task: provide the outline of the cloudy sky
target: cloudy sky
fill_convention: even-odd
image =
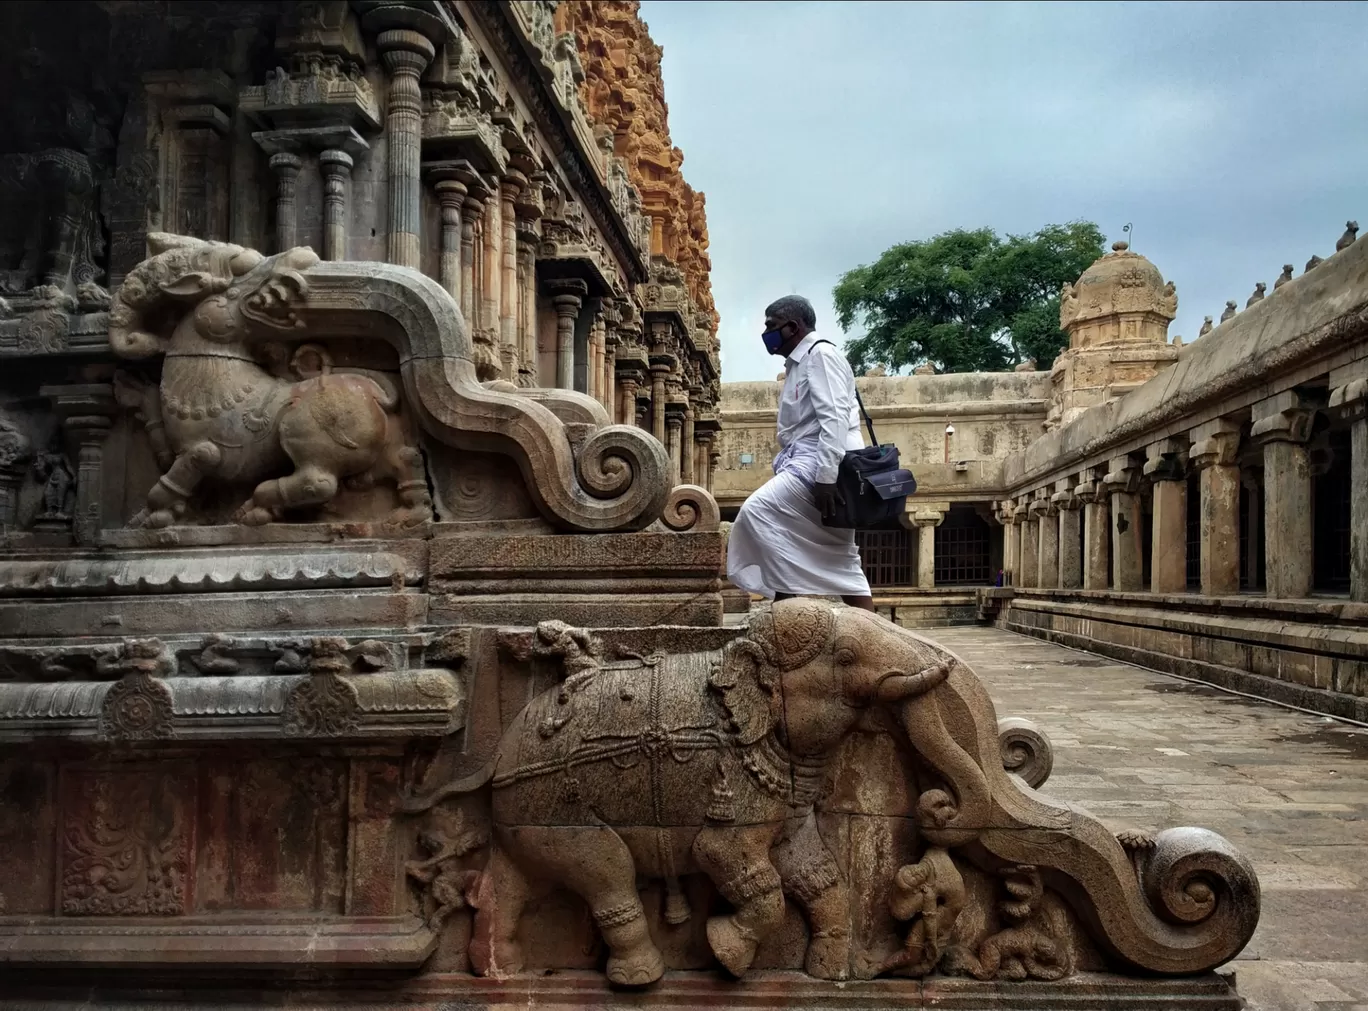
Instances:
[[[725,379],[772,379],[781,366],[759,343],[764,305],[790,290],[807,295],[817,308],[819,329],[839,338],[829,293],[842,271],[873,260],[889,245],[964,226],[1018,233],[1077,218],[1096,220],[1111,241],[1132,221],[1135,249],[1152,259],[1179,291],[1179,315],[1169,332],[1194,339],[1205,313],[1218,317],[1227,298],[1244,302],[1259,279],[1271,284],[1287,261],[1299,272],[1311,254],[1329,255],[1348,218],[1368,220],[1368,4],[929,4],[643,1],[640,12],[665,52],[663,67],[673,140],[685,151],[684,176],[707,196],[714,290],[720,313]]]

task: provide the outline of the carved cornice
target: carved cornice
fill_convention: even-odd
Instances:
[[[614,207],[610,193],[594,167],[596,153],[586,149],[579,141],[570,115],[554,97],[548,71],[543,66],[540,52],[535,42],[524,33],[509,4],[488,0],[474,0],[468,5],[499,56],[521,79],[521,92],[539,125],[544,125],[545,135],[570,183],[603,233],[615,256],[634,283],[647,280],[647,264],[628,230],[627,224]]]
[[[314,677],[307,674],[250,676],[155,677],[135,674],[113,682],[72,681],[0,684],[0,744],[40,737],[148,740],[278,739],[308,737],[393,738],[448,735],[462,727],[465,713],[465,684],[454,672],[441,668]],[[296,715],[305,707],[290,703],[305,697],[347,699],[346,718],[305,720]],[[321,693],[316,686],[325,681],[334,691]],[[315,703],[312,712],[325,712],[329,706]]]

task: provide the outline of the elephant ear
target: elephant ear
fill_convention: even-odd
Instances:
[[[765,653],[759,644],[747,637],[731,640],[723,649],[720,664],[714,668],[709,680],[712,687],[722,695],[724,705],[735,728],[737,744],[748,745],[757,742],[769,732],[773,721],[772,704],[775,688],[774,673],[767,662]]]

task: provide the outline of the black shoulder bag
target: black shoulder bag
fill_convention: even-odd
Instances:
[[[835,515],[823,518],[823,525],[860,530],[880,527],[897,518],[903,511],[906,498],[916,491],[916,481],[911,471],[899,467],[899,452],[895,444],[879,445],[872,421],[856,387],[855,394],[858,407],[867,427],[872,445],[856,450],[847,451],[839,464],[836,486],[843,502],[838,505]],[[815,343],[833,343],[828,340]]]

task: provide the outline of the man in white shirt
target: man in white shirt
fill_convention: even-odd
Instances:
[[[822,517],[832,513],[840,501],[836,483],[839,464],[846,451],[863,447],[852,369],[838,348],[815,333],[815,312],[806,298],[788,295],[767,307],[763,340],[771,354],[785,355],[786,375],[778,409],[777,434],[781,451],[772,464],[776,475],[744,501],[728,539],[728,579],[740,588],[778,601],[793,596],[840,596],[847,604],[873,611],[873,600],[851,529],[823,526]]]

